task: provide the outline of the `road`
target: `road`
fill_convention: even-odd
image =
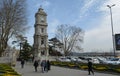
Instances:
[[[120,75],[110,74],[95,72],[95,74],[93,75],[88,75],[88,72],[84,70],[71,69],[67,68],[52,66],[51,65],[51,70],[47,72],[43,73],[41,71],[40,67],[38,68],[38,72],[36,72],[35,73],[34,68],[32,63],[26,63],[24,67],[25,68],[21,68],[20,62],[17,62],[16,66],[14,67],[13,67],[17,72],[23,76],[120,76]]]

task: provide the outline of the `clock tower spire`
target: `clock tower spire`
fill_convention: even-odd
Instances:
[[[35,15],[35,20],[34,29],[35,27],[34,41],[33,48],[34,46],[34,54],[35,58],[41,59],[45,58],[44,59],[48,58],[48,41],[47,26],[48,26],[47,21],[47,14],[45,13],[43,8],[41,7],[40,7]]]

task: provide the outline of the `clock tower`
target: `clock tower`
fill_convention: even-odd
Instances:
[[[35,27],[34,41],[33,48],[34,46],[34,54],[35,58],[40,59],[44,58],[44,59],[48,58],[48,41],[47,26],[48,26],[47,21],[47,15],[44,11],[43,8],[40,7],[35,15],[35,22],[34,29]]]

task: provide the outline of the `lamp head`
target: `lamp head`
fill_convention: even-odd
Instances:
[[[113,5],[109,6],[111,5],[108,5],[106,6],[110,8],[116,5],[114,3]]]
[[[110,6],[108,5],[106,6],[110,8]]]
[[[111,5],[114,6],[115,6],[115,4]]]

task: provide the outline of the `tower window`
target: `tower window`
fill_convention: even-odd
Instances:
[[[44,39],[42,37],[41,39],[41,45],[45,44],[44,43]]]
[[[45,51],[43,49],[41,52],[41,55],[45,55]]]
[[[44,33],[44,28],[41,28],[41,32]]]

